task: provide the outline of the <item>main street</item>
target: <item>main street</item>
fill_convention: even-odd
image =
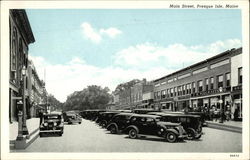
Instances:
[[[111,134],[107,131],[98,126],[96,123],[83,119],[82,124],[70,125],[65,124],[64,129],[64,133],[62,137],[56,136],[52,136],[40,137],[32,144],[24,150],[19,151],[22,152],[242,152],[242,134],[226,131],[220,130],[204,127],[203,130],[205,133],[200,140],[193,140],[195,141],[186,140],[182,142],[172,143],[165,142],[163,139],[157,138],[151,138],[131,139],[126,135],[121,135]]]

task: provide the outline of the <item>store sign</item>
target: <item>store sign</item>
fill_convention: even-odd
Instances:
[[[242,85],[237,85],[239,86],[234,86],[232,90],[235,91],[242,90]]]
[[[188,99],[192,96],[189,95],[184,96],[178,97],[178,100]]]
[[[200,92],[196,93],[192,93],[191,96],[191,97],[202,96],[209,95],[213,94],[226,92],[231,90],[231,87],[226,87],[224,88],[216,89],[205,91]]]

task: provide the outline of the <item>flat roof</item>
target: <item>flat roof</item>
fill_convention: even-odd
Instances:
[[[153,80],[153,82],[158,82],[156,81],[162,80],[166,78],[174,75],[183,71],[184,71],[188,70],[192,68],[208,62],[215,59],[231,53],[234,52],[238,52],[236,51],[242,50],[242,47],[236,49],[234,48],[230,49],[232,50],[228,50],[214,56],[199,62],[189,66],[182,69],[178,70],[177,71],[162,77],[157,79]]]

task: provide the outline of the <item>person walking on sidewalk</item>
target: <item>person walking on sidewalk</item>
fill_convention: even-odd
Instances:
[[[40,122],[40,126],[42,124],[43,114],[43,112],[41,110],[39,113]]]

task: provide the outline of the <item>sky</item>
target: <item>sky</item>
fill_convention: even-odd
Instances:
[[[46,82],[46,88],[49,93],[54,95],[60,102],[66,102],[67,96],[76,91],[78,91],[90,85],[98,85],[104,87],[108,87],[112,92],[117,85],[135,79],[141,79],[145,78],[149,81],[159,78],[178,70],[230,49],[241,47],[242,43],[242,32],[241,11],[236,9],[131,9],[29,9],[26,10],[35,39],[34,43],[29,45],[29,57],[33,62],[40,78]]]

